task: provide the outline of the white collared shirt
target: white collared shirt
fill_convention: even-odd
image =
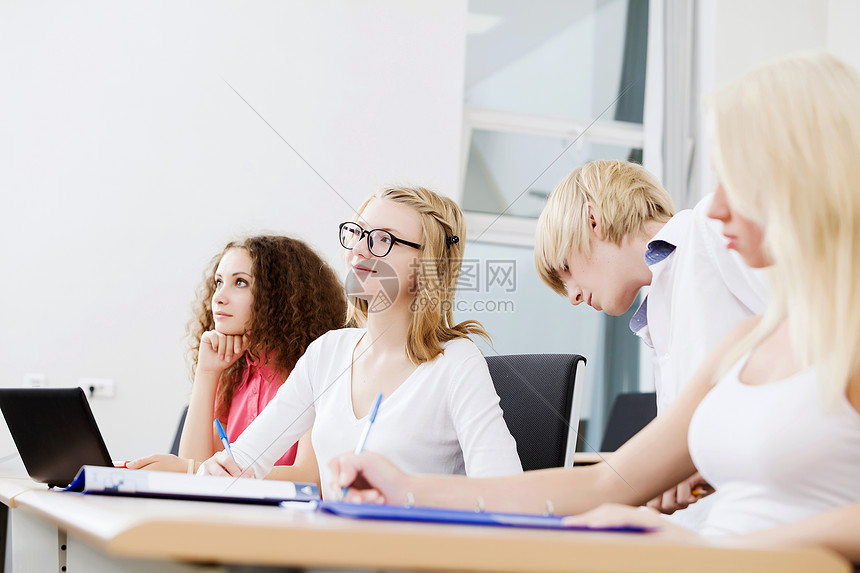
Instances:
[[[683,210],[670,219],[648,244],[658,249],[666,243],[675,247],[671,254],[650,265],[652,276],[649,294],[643,303],[647,310],[647,322],[636,333],[655,352],[654,367],[658,412],[662,412],[673,402],[712,348],[732,327],[745,318],[764,313],[768,301],[763,271],[747,267],[737,252],[727,249],[719,222],[708,218],[706,214],[712,198],[709,194],[691,210]],[[631,327],[638,321],[635,315]]]

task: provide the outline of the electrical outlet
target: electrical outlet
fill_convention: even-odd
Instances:
[[[79,381],[79,385],[84,391],[89,398],[113,398],[115,395],[115,382],[111,379],[87,378],[81,378]]]
[[[28,387],[43,387],[47,386],[47,382],[46,375],[42,373],[26,373],[24,376],[24,385]]]

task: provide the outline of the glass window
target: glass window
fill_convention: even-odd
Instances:
[[[469,0],[471,32],[467,38],[467,54],[464,102],[477,106],[565,118],[594,118],[617,98],[623,64],[628,0],[532,0],[528,1]],[[611,108],[606,117],[615,118]]]
[[[575,142],[570,138],[474,129],[471,133],[468,164],[466,168],[462,208],[467,211],[498,215],[503,213],[510,216],[535,218],[539,216],[551,191],[571,170],[593,159],[617,159],[626,160],[633,156],[641,154],[641,149],[595,142],[582,138]],[[547,166],[555,158],[555,162]]]
[[[558,352],[583,354],[588,360],[582,408],[583,419],[588,419],[587,443],[600,444],[607,411],[616,393],[638,385],[639,362],[637,338],[625,329],[627,317],[610,317],[584,306],[574,307],[541,282],[533,266],[534,224],[554,187],[573,169],[596,158],[641,161],[643,142],[642,124],[649,0],[470,0],[467,27],[461,202],[469,225],[464,277],[459,289],[455,314],[459,320],[473,318],[482,321],[494,339],[492,346],[484,344],[485,354]],[[512,291],[504,289],[505,264],[516,275]]]

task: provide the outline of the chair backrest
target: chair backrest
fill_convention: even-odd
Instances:
[[[607,453],[616,450],[655,418],[657,414],[656,393],[623,393],[617,395],[612,406],[600,450]]]
[[[174,439],[170,452],[170,453],[174,455],[178,455],[180,442],[181,437],[189,406],[187,404],[183,410]]]
[[[583,356],[572,354],[525,354],[489,356],[485,358],[497,393],[506,423],[517,444],[518,451],[524,471],[554,467],[572,467],[579,421],[582,389],[582,377],[586,360]]]

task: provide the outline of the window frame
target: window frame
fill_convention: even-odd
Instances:
[[[522,135],[531,135],[553,137],[560,139],[579,139],[583,141],[634,148],[643,148],[645,141],[643,124],[599,119],[589,121],[576,119],[509,111],[468,104],[464,104],[459,181],[459,196],[461,205],[466,194],[465,183],[471,147],[472,133],[476,130]],[[534,247],[534,237],[537,218],[505,215],[496,215],[471,211],[465,211],[469,240],[507,245]]]

